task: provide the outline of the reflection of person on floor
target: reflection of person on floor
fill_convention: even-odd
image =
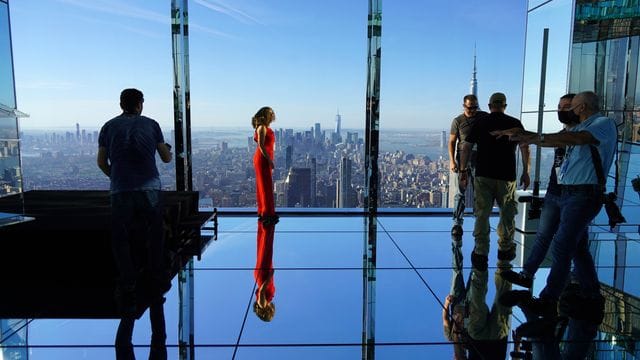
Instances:
[[[256,300],[253,306],[254,313],[263,321],[268,322],[272,320],[275,314],[275,304],[273,300],[275,293],[274,276],[274,272],[272,259],[273,255],[273,244],[275,232],[275,224],[258,221],[256,266],[254,272],[254,276],[256,284]]]
[[[253,161],[256,177],[256,188],[257,210],[259,219],[268,223],[277,223],[278,218],[275,213],[272,172],[274,168],[274,155],[275,135],[270,125],[275,119],[275,112],[269,107],[263,107],[252,117],[252,126],[255,130],[254,135],[254,141],[258,144],[253,157]]]
[[[448,340],[454,342],[454,359],[505,359],[507,351],[507,340],[509,336],[511,308],[501,305],[498,301],[500,296],[511,289],[511,284],[503,280],[499,273],[511,269],[509,261],[499,260],[495,276],[496,295],[491,310],[486,304],[486,297],[488,286],[488,257],[472,254],[472,268],[466,289],[462,280],[462,262],[458,262],[454,247],[454,268],[451,294],[447,296],[443,313],[443,321],[445,336]],[[464,312],[467,311],[466,318],[462,321]]]

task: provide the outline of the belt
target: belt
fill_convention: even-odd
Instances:
[[[561,183],[560,188],[565,191],[602,191],[602,187],[600,185],[596,184],[589,184],[567,185],[562,185]]]

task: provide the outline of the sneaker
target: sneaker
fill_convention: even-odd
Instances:
[[[458,225],[454,225],[451,230],[451,235],[455,237],[460,237],[463,235],[463,231],[462,226]]]
[[[549,319],[543,318],[526,322],[520,325],[516,328],[516,332],[517,336],[521,337],[532,338],[543,338],[551,336],[554,336],[555,332],[556,325],[556,321]]]
[[[526,290],[511,290],[504,293],[499,297],[498,302],[502,305],[506,307],[512,307],[517,305],[518,306],[525,304],[533,300],[532,296],[530,292]]]
[[[500,272],[500,276],[505,280],[517,285],[527,288],[531,288],[533,284],[533,278],[521,272],[518,273],[511,270],[507,270],[509,271],[504,271]]]

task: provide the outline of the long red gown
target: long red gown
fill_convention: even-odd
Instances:
[[[275,212],[273,186],[272,171],[267,160],[261,153],[259,146],[257,146],[253,158],[253,162],[256,175],[256,187],[257,211],[259,216],[274,216]],[[273,161],[274,152],[275,136],[273,130],[267,126],[267,129],[264,140],[264,148],[269,156]],[[254,131],[254,141],[258,143],[258,133]]]
[[[272,258],[273,256],[273,246],[275,231],[275,224],[265,224],[261,221],[258,221],[257,242],[257,247],[256,266],[254,270],[254,276],[256,283],[256,300],[258,300],[260,296],[260,289],[263,284],[267,283],[263,289],[265,298],[269,304],[272,301],[275,294],[275,286],[273,277],[274,273]]]

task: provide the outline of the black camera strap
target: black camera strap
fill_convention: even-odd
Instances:
[[[606,181],[603,170],[601,158],[597,149],[594,145],[590,144],[589,146],[591,151],[592,159],[594,166],[599,185],[600,185],[603,195],[606,191]]]

